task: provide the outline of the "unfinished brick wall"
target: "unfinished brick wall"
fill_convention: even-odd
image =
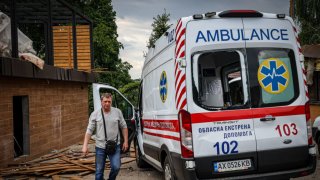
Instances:
[[[81,142],[83,139],[88,120],[88,84],[84,83],[46,80],[40,80],[20,78],[10,78],[0,77],[0,168],[10,163],[15,163],[23,161],[27,161],[45,154],[53,150],[61,149],[70,145]],[[29,122],[30,144],[30,155],[16,158],[14,158],[13,131],[13,96],[26,96],[27,94],[29,101]]]

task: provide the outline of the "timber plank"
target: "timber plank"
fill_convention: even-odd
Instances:
[[[69,160],[67,157],[63,156],[64,157],[60,157],[60,159],[70,163],[75,164],[79,166],[83,167],[90,170],[95,171],[95,169],[93,168],[79,163]]]

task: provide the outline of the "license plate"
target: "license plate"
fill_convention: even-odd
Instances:
[[[231,171],[244,170],[248,169],[252,167],[252,164],[250,159],[245,159],[241,160],[228,161],[220,162],[214,162],[214,172],[224,172]]]

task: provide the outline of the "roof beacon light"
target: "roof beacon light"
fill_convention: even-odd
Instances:
[[[216,12],[207,12],[205,15],[205,17],[209,18],[216,15]]]
[[[285,18],[286,15],[284,14],[277,14],[277,18],[281,18],[281,19]]]
[[[262,17],[263,15],[263,14],[257,11],[253,10],[226,10],[228,11],[224,11],[220,13],[219,12],[219,17]]]
[[[203,15],[201,14],[194,14],[193,17],[193,19],[203,19]]]

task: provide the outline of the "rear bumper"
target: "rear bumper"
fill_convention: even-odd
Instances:
[[[244,175],[239,175],[231,177],[227,177],[225,176],[221,179],[286,179],[305,176],[309,175],[315,172],[316,167],[317,163],[317,159],[316,155],[309,155],[309,160],[307,166],[302,168],[289,170],[273,172],[261,173],[255,173]],[[181,160],[181,156],[176,154],[177,155],[172,154],[172,158],[175,170],[175,173],[179,180],[180,179],[184,179],[188,180],[195,179],[199,179],[196,172],[196,169],[186,169],[185,166],[185,162],[188,160],[182,159]],[[219,179],[219,177],[215,177],[214,179]],[[202,167],[197,167],[200,168]]]

